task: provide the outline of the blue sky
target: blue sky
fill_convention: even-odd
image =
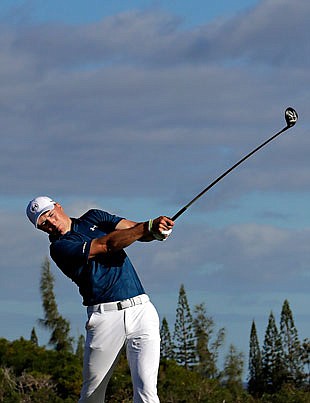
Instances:
[[[103,17],[112,16],[124,12],[132,10],[162,10],[173,14],[181,18],[186,26],[191,26],[204,23],[217,17],[230,15],[243,10],[256,4],[258,0],[239,0],[233,2],[226,0],[220,0],[211,5],[207,5],[203,0],[191,2],[184,0],[170,0],[166,1],[160,0],[156,1],[144,0],[136,1],[138,0],[115,0],[111,1],[93,0],[90,2],[77,0],[66,0],[65,2],[60,0],[50,1],[31,0],[27,1],[21,0],[3,0],[1,5],[3,16],[14,18],[26,17],[30,20],[45,22],[52,21],[64,21],[67,23],[76,23],[80,24],[91,23],[95,21],[100,21]]]
[[[161,214],[172,215],[223,172],[250,151],[285,126],[284,113],[286,107],[293,106],[299,113],[298,123],[226,177],[178,219],[173,234],[167,242],[131,246],[127,251],[161,316],[166,316],[173,329],[179,287],[184,284],[191,307],[204,301],[218,328],[225,325],[227,336],[224,353],[232,343],[247,356],[251,321],[255,320],[262,345],[270,310],[278,320],[284,299],[289,300],[301,341],[309,335],[309,244],[310,238],[309,103],[309,24],[310,4],[307,0],[220,1],[209,3],[202,1],[91,1],[44,1],[2,1],[0,6],[1,148],[1,247],[0,296],[1,336],[13,340],[22,336],[28,338],[42,312],[39,290],[40,266],[48,252],[48,242],[44,234],[31,227],[25,216],[25,206],[33,196],[46,194],[61,202],[69,216],[77,216],[90,207],[99,207],[134,220],[143,221]],[[84,331],[85,314],[77,288],[52,265],[56,281],[55,290],[60,312],[71,320],[73,337]],[[47,341],[46,333],[37,328],[41,344]]]

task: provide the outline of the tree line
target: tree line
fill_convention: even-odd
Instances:
[[[300,342],[289,303],[286,299],[282,307],[279,330],[276,324],[274,314],[270,314],[262,348],[260,347],[254,319],[250,331],[247,383],[243,383],[245,368],[245,354],[237,350],[234,345],[230,345],[223,364],[223,368],[219,368],[219,355],[224,346],[226,334],[225,328],[217,329],[213,318],[208,314],[204,303],[196,305],[191,312],[184,285],[180,285],[174,327],[171,333],[166,317],[162,319],[160,331],[162,341],[158,388],[161,403],[194,403],[198,402],[215,403],[261,402],[266,403],[305,403],[310,401],[309,358],[310,344],[308,338]],[[72,403],[78,400],[82,379],[82,365],[85,339],[81,334],[76,341],[70,334],[70,322],[59,313],[54,292],[54,278],[51,271],[50,262],[47,257],[42,264],[40,288],[44,317],[38,320],[38,324],[48,331],[50,336],[48,346],[39,346],[35,325],[32,330],[28,341],[23,338],[11,342],[0,338],[0,402],[9,403],[18,403],[27,402]],[[130,374],[125,355],[123,354],[110,382],[107,393],[107,402],[119,402],[128,403],[132,401],[132,390]]]
[[[167,320],[163,318],[161,328],[161,336],[162,340],[161,353],[162,359],[173,360],[183,367],[197,372],[208,379],[215,379],[220,380],[222,384],[233,387],[242,388],[245,357],[243,352],[239,352],[234,345],[229,345],[229,351],[224,360],[224,366],[221,371],[218,366],[219,349],[224,345],[226,332],[224,327],[216,331],[213,318],[207,314],[204,303],[195,306],[192,315],[188,302],[184,285],[181,285],[179,295],[173,334],[171,335]],[[310,343],[308,338],[300,342],[288,300],[285,300],[282,306],[279,329],[278,330],[273,312],[270,313],[262,348],[260,346],[257,334],[255,321],[253,320],[250,331],[248,363],[247,391],[254,397],[260,397],[266,394],[273,394],[279,392],[285,384],[297,390],[309,390]]]

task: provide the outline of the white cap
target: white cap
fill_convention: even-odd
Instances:
[[[45,196],[39,196],[30,201],[27,207],[26,212],[29,219],[35,226],[37,229],[37,223],[39,218],[42,214],[46,212],[54,209],[55,202],[49,197]]]

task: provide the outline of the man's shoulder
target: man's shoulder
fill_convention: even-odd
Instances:
[[[103,212],[102,210],[96,209],[92,208],[94,209],[90,209],[78,218],[78,220],[83,221],[85,221],[95,219],[101,216]]]
[[[116,223],[122,219],[124,217],[120,217],[114,214],[103,210],[94,208],[89,210],[81,216],[78,220],[81,221],[87,221],[90,223],[96,224],[101,222],[102,223]]]
[[[77,221],[80,222],[86,222],[94,224],[98,224],[100,222],[109,220],[110,213],[107,212],[102,210],[93,208],[89,210],[78,218]]]

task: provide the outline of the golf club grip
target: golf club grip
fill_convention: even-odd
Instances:
[[[259,150],[278,136],[291,127],[292,126],[288,125],[287,126],[274,135],[263,143],[254,149],[231,167],[227,170],[210,184],[202,191],[195,197],[185,206],[178,211],[172,218],[173,222],[174,221],[181,215],[196,201],[209,190],[229,173],[252,155]]]

